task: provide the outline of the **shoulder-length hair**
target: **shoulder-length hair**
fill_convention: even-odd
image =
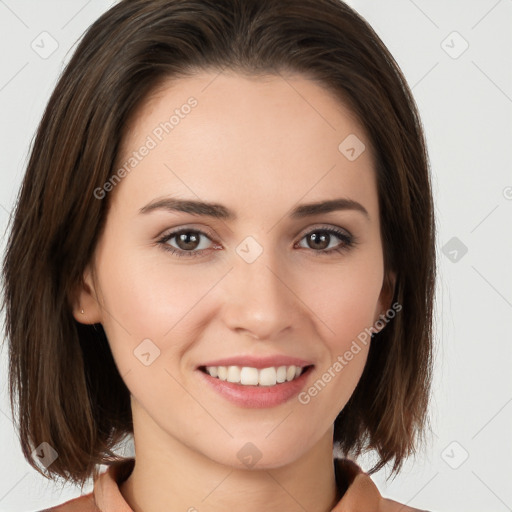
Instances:
[[[251,76],[294,72],[317,81],[348,107],[363,125],[374,152],[386,280],[392,271],[397,275],[392,299],[403,307],[398,315],[373,338],[364,372],[350,400],[334,421],[334,447],[353,457],[374,449],[380,458],[370,474],[394,460],[393,472],[397,472],[425,434],[432,372],[432,323],[435,277],[435,229],[428,159],[421,121],[409,87],[395,60],[369,24],[340,0],[123,0],[101,16],[86,32],[55,87],[37,131],[15,209],[3,267],[4,286],[5,330],[9,345],[9,390],[24,455],[32,466],[42,473],[30,454],[41,442],[48,442],[59,456],[48,468],[49,475],[84,484],[89,477],[97,475],[97,466],[119,460],[113,448],[133,431],[129,392],[117,370],[102,325],[82,325],[73,318],[71,298],[94,251],[108,212],[109,196],[99,200],[95,191],[109,181],[115,171],[116,158],[129,120],[148,95],[164,82],[204,71],[228,69]]]

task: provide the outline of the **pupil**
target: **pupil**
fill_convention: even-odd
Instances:
[[[325,233],[318,235],[314,233],[310,235],[310,238],[313,242],[321,245],[319,248],[318,246],[315,248],[325,249],[328,245],[327,238],[328,240],[329,235]]]
[[[188,233],[183,233],[179,235],[178,240],[178,245],[180,245],[180,249],[181,248],[185,250],[188,249],[192,249],[196,248],[199,237],[195,234],[191,232],[186,232]]]

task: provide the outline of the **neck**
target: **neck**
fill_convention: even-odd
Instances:
[[[163,510],[171,512],[212,512],[222,510],[243,510],[247,512],[273,511],[302,512],[330,512],[340,498],[336,487],[332,447],[332,431],[328,431],[310,450],[291,462],[273,468],[257,469],[257,467],[241,469],[219,463],[192,449],[146,422],[138,426],[134,417],[135,466],[129,478],[119,486],[121,493],[134,512],[155,512]]]

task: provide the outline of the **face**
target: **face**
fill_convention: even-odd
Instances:
[[[367,359],[369,344],[359,343],[357,353],[353,343],[389,306],[390,293],[385,287],[374,162],[365,133],[351,112],[317,83],[300,76],[249,78],[234,74],[205,73],[170,83],[152,95],[131,123],[119,155],[120,181],[106,186],[111,204],[106,224],[78,300],[88,322],[102,322],[116,363],[132,397],[132,409],[136,428],[162,443],[178,443],[218,463],[243,466],[243,450],[259,450],[259,467],[278,467],[294,460],[331,435],[333,422],[355,389]],[[306,209],[303,205],[345,199],[334,209]],[[217,208],[180,206],[172,199],[215,204]]]

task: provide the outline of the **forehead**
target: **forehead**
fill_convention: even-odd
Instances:
[[[117,167],[127,170],[120,184],[115,187],[113,202],[123,201],[118,207],[142,206],[149,200],[165,195],[227,202],[242,215],[263,207],[267,213],[294,204],[303,198],[311,201],[345,196],[368,203],[368,209],[377,208],[377,197],[373,158],[369,140],[355,115],[337,98],[318,83],[300,75],[243,76],[232,72],[203,72],[194,76],[166,82],[144,101],[130,122],[118,156]]]

